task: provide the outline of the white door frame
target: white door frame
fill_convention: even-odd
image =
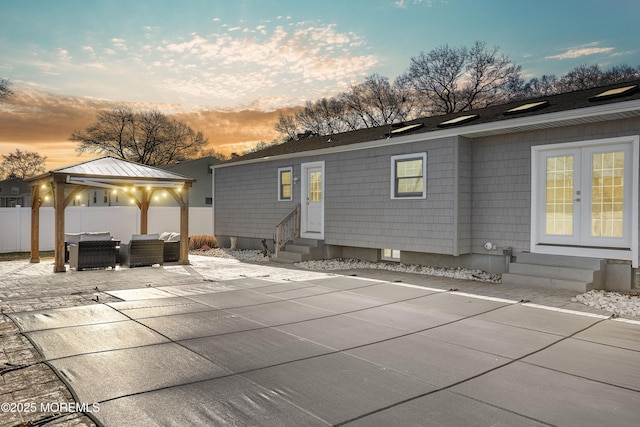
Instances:
[[[325,196],[325,183],[326,179],[325,172],[325,161],[316,161],[316,162],[301,163],[301,226],[300,233],[301,237],[321,240],[324,239],[324,218]],[[308,173],[310,169],[320,168],[322,179],[320,213],[321,218],[320,231],[310,231],[308,228],[309,185],[308,178]]]
[[[640,139],[638,135],[558,144],[543,145],[531,147],[531,178],[531,233],[530,252],[537,253],[617,259],[631,261],[634,268],[638,268],[639,262],[638,212],[639,202],[639,179],[640,159],[639,155]],[[539,164],[543,153],[555,151],[561,154],[565,150],[581,149],[594,147],[608,145],[614,145],[631,144],[631,177],[630,224],[624,231],[629,230],[631,235],[630,243],[620,248],[585,246],[575,246],[549,243],[540,238],[540,229],[544,224],[544,216],[545,208],[541,204],[541,192],[545,191],[544,182],[540,176],[543,165]],[[630,166],[626,163],[625,169]]]

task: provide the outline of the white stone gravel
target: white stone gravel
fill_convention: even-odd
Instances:
[[[231,258],[248,262],[266,262],[270,260],[269,256],[265,257],[260,250],[233,250],[225,248],[214,248],[206,251],[198,250],[191,251],[192,254],[197,255],[224,258]]]
[[[592,290],[582,294],[578,295],[571,301],[579,302],[588,306],[600,309],[623,316],[629,316],[640,317],[640,296],[636,295],[600,290]]]
[[[427,266],[385,262],[371,262],[353,259],[332,259],[328,260],[319,260],[299,262],[293,265],[301,268],[305,268],[315,270],[341,270],[364,269],[374,269],[427,275],[485,282],[496,283],[501,283],[501,275],[492,274],[479,270],[474,270],[462,268],[438,268]]]

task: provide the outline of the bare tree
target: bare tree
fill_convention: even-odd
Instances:
[[[206,148],[208,149],[203,149],[200,154],[201,157],[212,157],[220,161],[223,161],[228,160],[229,157],[223,153],[219,152],[212,148]]]
[[[273,142],[269,143],[262,141],[258,143],[253,147],[242,151],[242,155],[244,155],[260,151],[271,146],[276,145],[277,145],[277,142]]]
[[[604,84],[603,73],[598,65],[594,64],[595,65],[581,65],[570,71],[561,78],[558,83],[560,92],[568,92],[578,90],[586,89],[599,86]]]
[[[38,152],[21,151],[20,149],[16,149],[14,153],[10,153],[6,155],[2,155],[3,160],[0,164],[0,178],[4,179],[11,178],[19,178],[24,179],[45,172],[45,168],[46,156],[41,156]]]
[[[0,79],[0,102],[2,102],[9,98],[12,94],[13,96],[13,91],[9,88],[10,84],[10,83],[7,79],[1,78]]]
[[[517,89],[515,98],[524,99],[586,89],[604,85],[622,83],[640,79],[640,68],[635,68],[625,64],[614,66],[611,68],[603,71],[597,64],[593,65],[589,65],[583,64],[569,71],[558,79],[555,75],[543,75],[540,79],[536,78],[531,79],[518,90]]]
[[[558,93],[558,80],[555,75],[543,75],[540,79],[536,78],[533,78],[516,91],[513,98],[520,99],[525,99],[546,96]]]
[[[464,47],[454,48],[445,45],[411,59],[410,67],[399,80],[413,90],[425,110],[437,114],[444,114],[484,107],[506,100],[521,83],[520,66],[516,65],[506,56],[498,53],[498,46],[488,50],[484,42],[477,42],[470,50]]]
[[[275,130],[281,135],[281,139],[284,141],[292,140],[296,139],[297,133],[297,125],[294,116],[286,115],[281,113],[279,116],[278,121],[274,127]]]
[[[98,113],[96,122],[83,131],[74,131],[69,139],[80,143],[76,151],[107,154],[119,158],[153,166],[171,164],[177,161],[197,156],[205,147],[208,142],[201,131],[196,132],[189,126],[183,122],[169,118],[162,113],[156,110],[137,112],[125,107],[119,107],[112,110]]]
[[[640,79],[640,68],[634,68],[625,64],[615,66],[608,70],[604,72],[604,80],[609,84],[619,83],[631,81]]]
[[[306,131],[310,134],[323,135],[331,135],[349,130],[349,128],[342,119],[345,109],[344,104],[338,98],[323,98],[314,102],[307,101],[304,107],[295,113],[295,118],[298,126]]]
[[[412,111],[408,95],[400,84],[391,84],[387,78],[376,74],[372,74],[366,78],[364,83],[351,86],[349,90],[341,95],[347,113],[344,117],[351,129],[369,128],[406,120]]]

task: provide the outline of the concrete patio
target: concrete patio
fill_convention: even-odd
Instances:
[[[0,263],[0,340],[2,344],[0,402],[14,403],[14,411],[0,411],[0,427],[40,421],[53,425],[223,425],[290,426],[488,425],[638,425],[640,389],[640,321],[616,318],[571,301],[571,293],[381,271],[313,272],[270,263],[250,264],[227,259],[191,256],[192,265],[51,274],[51,263],[31,264],[20,262]],[[50,404],[64,401],[75,405],[56,408]]]

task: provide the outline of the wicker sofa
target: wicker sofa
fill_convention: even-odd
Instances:
[[[85,233],[72,233],[65,235],[65,258],[68,260],[70,268],[79,271],[87,269],[99,268],[116,267],[120,241],[113,239],[109,232],[87,232]]]
[[[159,239],[159,234],[133,234],[129,244],[120,244],[120,264],[128,267],[147,266],[158,264],[162,265],[164,262],[164,241]]]

